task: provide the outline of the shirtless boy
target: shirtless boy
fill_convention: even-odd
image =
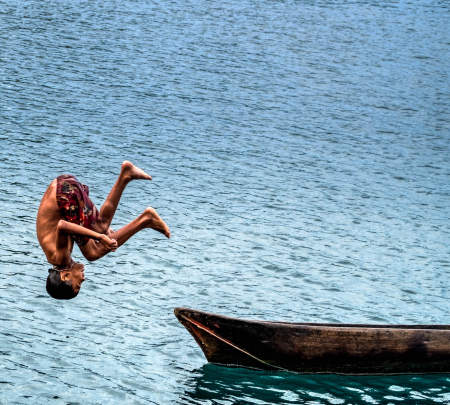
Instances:
[[[146,208],[142,214],[125,226],[117,231],[113,231],[110,226],[112,220],[124,189],[129,182],[136,179],[151,180],[151,176],[126,160],[122,165],[120,174],[99,212],[89,197],[88,187],[82,184],[73,175],[63,175],[53,180],[43,196],[37,215],[36,226],[38,240],[49,262],[53,267],[49,272],[46,288],[49,295],[57,299],[70,299],[75,297],[78,293],[84,280],[84,264],[73,261],[71,255],[75,241],[85,258],[90,261],[94,261],[115,250],[126,242],[134,234],[145,228],[151,228],[160,232],[169,238],[171,234],[169,228],[154,209],[150,207]]]

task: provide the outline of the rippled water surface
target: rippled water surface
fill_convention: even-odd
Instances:
[[[450,228],[449,3],[437,0],[359,1],[144,1],[30,1],[0,0],[0,268],[0,404],[125,403],[192,404],[388,404],[450,403],[450,375],[365,377],[317,376],[229,369],[207,364],[199,348],[173,315],[173,306],[186,306],[237,317],[289,321],[369,323],[450,323],[449,308]],[[170,225],[173,236],[169,241],[150,229],[142,232],[113,254],[86,266],[86,282],[77,299],[65,303],[52,300],[45,294],[46,262],[35,237],[35,217],[41,196],[51,180],[61,173],[73,173],[90,186],[92,200],[100,206],[126,158],[133,161],[153,175],[153,181],[130,183],[112,225],[119,228],[151,204]],[[83,259],[76,247],[74,259]]]

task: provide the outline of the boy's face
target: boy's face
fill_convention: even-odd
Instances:
[[[70,270],[65,270],[60,273],[61,280],[71,283],[73,289],[75,293],[79,292],[81,288],[81,284],[85,281],[84,272],[84,265],[81,263],[75,263]]]

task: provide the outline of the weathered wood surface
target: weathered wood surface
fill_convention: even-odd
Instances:
[[[200,346],[209,362],[230,366],[245,367],[261,369],[286,370],[304,373],[378,374],[423,373],[450,373],[450,325],[363,325],[294,323],[242,320],[185,308],[175,308],[175,315],[192,335]]]

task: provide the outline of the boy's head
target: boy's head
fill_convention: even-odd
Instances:
[[[56,299],[71,299],[77,296],[84,280],[84,266],[82,263],[72,262],[69,267],[63,268],[54,267],[48,270],[49,274],[47,278],[46,288],[49,295]]]

